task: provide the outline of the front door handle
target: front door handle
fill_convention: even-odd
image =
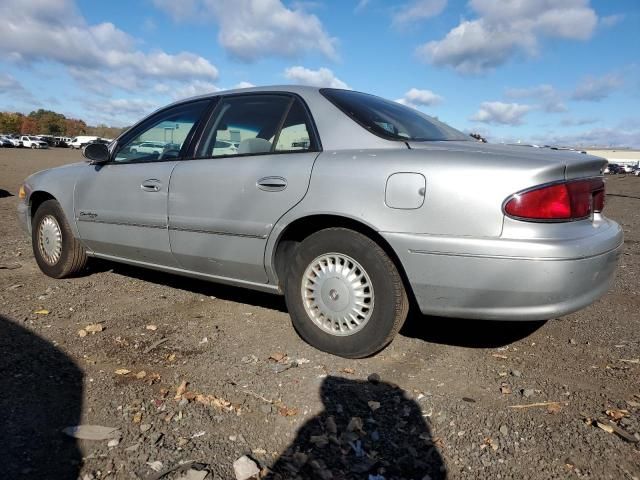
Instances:
[[[141,189],[144,191],[151,192],[156,192],[160,191],[162,183],[160,180],[156,179],[148,179],[144,181],[143,181],[141,185]]]
[[[268,177],[264,177],[258,180],[256,184],[258,188],[264,191],[272,192],[281,191],[287,188],[287,181],[285,178],[277,176],[270,176]]]

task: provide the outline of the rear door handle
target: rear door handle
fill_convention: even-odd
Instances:
[[[285,178],[277,176],[270,176],[268,177],[264,177],[258,180],[256,185],[260,189],[264,191],[272,192],[281,191],[287,188],[287,181]]]
[[[151,192],[156,192],[160,191],[162,183],[160,180],[156,179],[148,179],[144,181],[143,181],[141,185],[141,189],[144,191]]]

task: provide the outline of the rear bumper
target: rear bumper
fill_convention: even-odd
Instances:
[[[622,228],[614,222],[606,220],[606,225],[590,236],[568,240],[535,240],[448,238],[409,234],[383,233],[400,258],[421,311],[428,315],[497,320],[545,320],[561,316],[586,307],[607,292],[613,279],[623,240]]]

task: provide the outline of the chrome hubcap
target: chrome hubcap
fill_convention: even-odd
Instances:
[[[362,329],[370,319],[374,306],[374,293],[372,283],[367,273],[361,265],[349,256],[337,253],[329,253],[320,256],[313,260],[305,271],[302,279],[301,292],[304,307],[311,320],[324,331],[332,335],[343,336],[354,334]]]
[[[48,215],[41,220],[38,231],[38,247],[41,255],[46,262],[54,266],[60,259],[62,251],[62,236],[60,227],[55,217]]]

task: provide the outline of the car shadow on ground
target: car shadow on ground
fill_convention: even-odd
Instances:
[[[13,194],[4,189],[0,189],[0,198],[12,197],[13,195]]]
[[[27,478],[31,480],[41,479],[62,480],[77,480],[82,456],[75,440],[62,434],[63,428],[80,424],[82,401],[83,375],[79,367],[64,353],[47,341],[5,316],[0,315],[0,412],[0,433],[2,437],[0,452],[1,477],[9,479]]]
[[[413,307],[400,333],[404,336],[419,339],[432,343],[471,348],[494,348],[504,346],[525,338],[532,334],[544,325],[547,321],[497,321],[440,317],[423,315],[417,307]]]
[[[270,480],[301,479],[313,478],[322,479],[398,479],[402,478],[442,480],[447,477],[446,469],[434,438],[418,404],[407,397],[399,387],[383,381],[370,382],[329,376],[324,379],[320,389],[324,410],[306,422],[300,429],[295,439],[273,465],[266,478]]]
[[[148,282],[198,294],[215,297],[224,300],[247,304],[286,313],[287,311],[284,297],[258,291],[211,282],[159,271],[103,260],[91,259],[88,273],[112,271],[116,274]]]
[[[527,337],[544,325],[547,322],[499,321],[473,320],[427,316],[422,314],[414,303],[400,334],[407,337],[419,339],[432,343],[473,348],[492,348],[504,346]],[[111,270],[117,274],[153,283],[234,302],[242,303],[287,313],[284,297],[267,293],[200,280],[162,272],[112,262],[93,260],[90,269],[90,273]]]

